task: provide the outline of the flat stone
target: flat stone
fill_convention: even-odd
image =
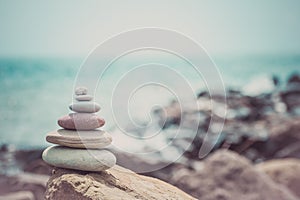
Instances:
[[[80,96],[76,96],[75,99],[78,101],[91,101],[93,98],[93,96],[89,95],[78,95]]]
[[[82,101],[80,102],[74,103],[69,106],[69,108],[73,111],[81,113],[94,113],[99,111],[100,109],[100,108],[99,104],[95,103],[96,102],[91,102],[87,101],[87,102]]]
[[[64,146],[76,148],[103,148],[111,144],[112,140],[112,139],[111,135],[104,131],[99,130],[87,131],[77,131],[61,129],[60,130],[51,132],[47,134],[46,139],[49,142],[54,144],[58,144],[62,146]]]
[[[116,157],[110,152],[106,150],[84,149],[78,149],[60,146],[53,146],[46,148],[42,155],[43,160],[50,165],[57,167],[71,169],[86,171],[102,171],[108,169],[112,167],[116,164]]]
[[[76,130],[92,130],[101,127],[105,124],[105,120],[101,118],[95,114],[87,113],[71,113],[71,114],[63,116],[62,117],[58,119],[58,125],[65,129]]]
[[[85,87],[77,87],[75,90],[75,94],[78,95],[86,95],[88,91],[89,90]]]

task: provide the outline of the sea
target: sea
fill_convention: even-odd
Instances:
[[[135,125],[139,126],[151,121],[151,113],[153,109],[168,105],[176,96],[187,88],[191,88],[192,92],[196,94],[208,88],[205,80],[215,80],[219,79],[224,83],[224,87],[239,90],[248,95],[257,95],[274,90],[273,78],[277,77],[279,81],[279,87],[283,87],[288,77],[294,73],[300,73],[300,56],[296,55],[257,55],[253,56],[218,56],[212,58],[219,73],[211,77],[202,77],[187,63],[176,58],[162,58],[151,61],[151,58],[136,58],[130,57],[113,63],[97,81],[88,79],[92,77],[86,77],[86,81],[97,83],[96,88],[90,91],[102,108],[98,114],[106,120],[105,130],[113,131],[117,128],[123,129],[127,120],[133,120]],[[21,149],[38,148],[49,146],[45,139],[46,133],[58,129],[57,118],[70,113],[68,106],[72,102],[74,88],[85,60],[81,58],[0,58],[0,144],[11,144]],[[104,68],[96,65],[95,68]],[[101,70],[95,70],[97,73]]]

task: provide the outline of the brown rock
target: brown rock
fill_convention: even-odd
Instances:
[[[225,150],[219,150],[206,159],[204,162],[201,162],[202,166],[197,170],[189,170],[176,174],[172,178],[172,183],[192,195],[202,200],[217,200],[215,199],[229,200],[236,199],[251,200],[255,199],[260,200],[296,200],[297,198],[285,187],[274,182],[267,176],[263,173],[255,169],[253,165],[251,165],[250,161],[239,155],[233,152]]]
[[[287,187],[295,194],[299,197],[300,197],[300,189],[299,191],[300,185],[300,160],[296,159],[279,159],[277,160],[273,160],[269,161],[256,165],[257,169],[264,172],[270,176],[272,180]]]
[[[111,199],[118,200],[122,199],[156,200],[167,199],[171,200],[174,199],[178,200],[191,199],[195,199],[177,188],[157,179],[152,178],[136,174],[131,171],[121,167],[116,166],[108,170],[98,173],[79,172],[79,171],[60,169],[55,169],[52,176],[48,182],[47,190],[45,195],[45,199],[52,200],[62,199],[83,200],[102,200]]]
[[[103,126],[105,123],[104,119],[103,119],[99,117],[95,114],[85,113],[71,113],[71,114],[61,117],[58,121],[58,125],[62,127],[62,128],[74,130],[92,130]]]
[[[109,145],[112,141],[112,137],[107,133],[101,130],[82,131],[72,130],[61,129],[57,131],[53,131],[47,134],[46,139],[47,141],[51,143],[56,144],[63,146],[78,148],[103,148]]]

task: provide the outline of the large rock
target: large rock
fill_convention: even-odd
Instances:
[[[48,182],[45,198],[49,200],[65,199],[80,200],[107,200],[111,199],[118,200],[134,199],[145,200],[149,199],[153,200],[170,199],[168,200],[177,199],[175,200],[195,199],[175,187],[157,179],[152,178],[136,174],[128,170],[118,166],[116,166],[108,170],[98,173],[92,173],[61,169],[55,169],[52,176]]]
[[[256,165],[257,169],[262,171],[269,175],[275,182],[285,185],[287,187],[299,197],[300,197],[300,189],[299,191],[300,185],[300,160],[296,159],[279,159],[277,160],[273,160],[269,161]]]
[[[293,200],[297,199],[295,195],[290,192],[287,188],[274,182],[265,174],[256,169],[250,162],[250,161],[233,152],[225,150],[219,150],[206,159],[204,162],[199,162],[198,164],[197,170],[187,170],[176,173],[174,173],[174,177],[172,177],[172,183],[201,200],[217,200],[215,199],[229,200],[236,199],[251,200],[255,199],[260,200]]]

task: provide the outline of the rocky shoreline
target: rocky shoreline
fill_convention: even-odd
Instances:
[[[222,149],[216,151],[203,160],[191,162],[189,166],[174,163],[163,169],[147,174],[147,176],[155,177],[173,185],[197,199],[211,200],[218,199],[260,199],[293,200],[300,199],[300,195],[298,189],[300,186],[300,160],[295,158],[288,158],[274,159],[256,164],[233,151]],[[53,168],[43,162],[40,157],[42,150],[36,150],[32,151],[16,151],[14,155],[18,160],[19,166],[23,166],[18,173],[11,175],[0,175],[0,199],[14,200],[23,199],[37,200],[43,199],[46,193],[48,199],[57,196],[61,196],[67,191],[66,198],[71,197],[74,199],[101,199],[100,196],[104,196],[108,198],[113,198],[113,195],[123,195],[128,191],[128,199],[134,199],[134,195],[139,195],[140,199],[146,199],[155,196],[155,199],[160,199],[159,193],[163,190],[168,190],[168,186],[162,182],[155,181],[156,188],[164,187],[155,192],[149,189],[145,182],[151,181],[131,172],[128,174],[125,169],[113,169],[107,175],[102,172],[99,174],[73,170],[63,170]],[[98,185],[95,189],[84,190],[90,186]],[[58,174],[65,175],[62,179],[58,179]],[[73,183],[80,179],[80,185]],[[187,194],[185,199],[192,199]],[[128,177],[133,178],[128,183]],[[5,154],[2,149],[1,156]],[[111,178],[117,179],[113,182]],[[175,187],[173,190],[179,192]],[[175,193],[170,191],[170,195]],[[176,195],[172,199],[176,199]]]
[[[188,127],[193,121],[195,113],[201,115],[201,122],[198,127],[198,133],[189,150],[184,153],[184,158],[189,162],[179,162],[173,163],[160,170],[143,174],[154,177],[176,186],[196,198],[205,200],[212,199],[299,199],[300,195],[297,190],[300,186],[300,133],[300,79],[299,75],[293,75],[286,83],[271,93],[263,94],[256,96],[247,96],[238,91],[232,90],[227,91],[227,101],[223,102],[221,97],[215,97],[216,105],[225,103],[228,110],[223,130],[211,154],[206,158],[202,160],[198,157],[199,148],[203,143],[204,134],[208,129],[208,123],[211,116],[221,117],[210,108],[210,98],[207,92],[199,92],[198,99],[202,109],[187,110],[183,112],[178,112],[178,103],[172,102],[164,111],[160,110],[155,111],[156,116],[160,119],[162,128],[167,129],[178,124],[183,123]],[[0,170],[1,174],[0,189],[0,199],[43,199],[46,188],[46,181],[51,176],[52,168],[41,160],[42,150],[18,150],[10,145],[3,145],[0,150]],[[119,164],[135,171],[135,168],[154,164],[125,155],[120,152],[115,152]],[[274,79],[274,85],[278,84]],[[178,142],[178,148],[182,148]],[[22,196],[27,198],[17,197]]]

